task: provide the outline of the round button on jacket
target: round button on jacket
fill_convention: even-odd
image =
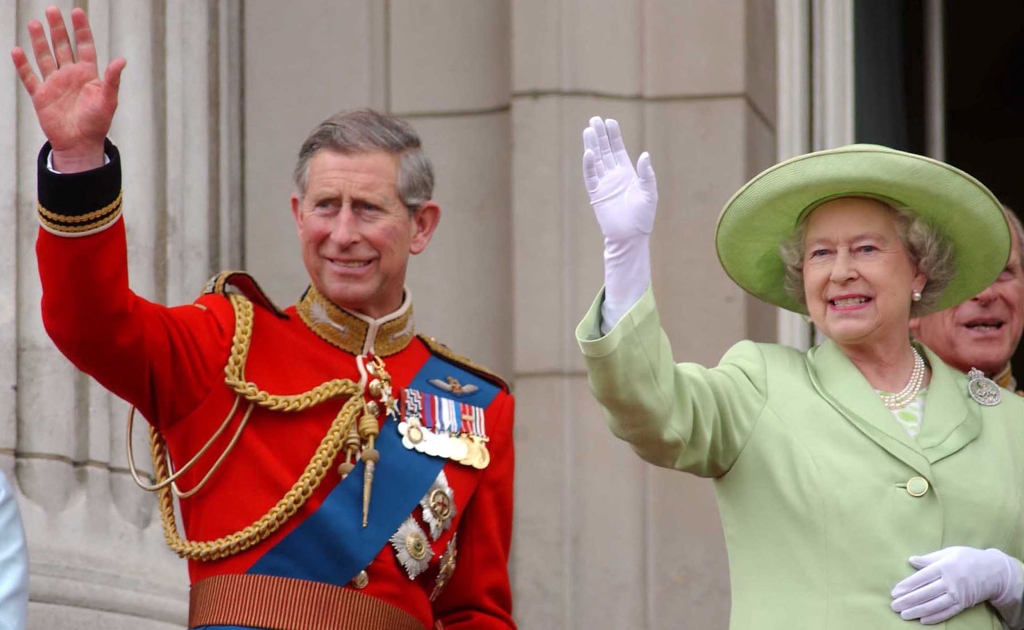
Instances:
[[[358,573],[351,581],[352,586],[357,589],[362,589],[366,587],[369,582],[369,578],[367,572],[364,570]]]
[[[929,488],[929,482],[924,478],[919,476],[911,478],[907,483],[906,490],[911,496],[920,497],[926,494]]]

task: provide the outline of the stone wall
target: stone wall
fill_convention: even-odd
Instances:
[[[17,81],[11,63],[0,63],[0,77],[7,88],[0,96],[0,366],[0,464],[17,486],[30,549],[31,589],[29,629],[171,629],[186,625],[187,567],[165,547],[154,498],[138,489],[127,473],[125,447],[126,404],[77,371],[57,352],[43,330],[39,309],[41,293],[34,256],[36,156],[43,142],[29,98]],[[123,154],[124,216],[128,231],[132,289],[149,299],[173,304],[191,300],[215,270],[241,265],[241,218],[241,4],[239,0],[185,1],[90,0],[87,5],[102,64],[115,55],[129,59],[122,80],[120,104],[110,135]],[[0,3],[0,38],[27,47],[26,23],[43,17],[46,5],[58,4],[67,17],[75,2],[24,1]],[[148,438],[140,426],[133,439],[142,464],[148,464]]]
[[[403,115],[419,130],[436,167],[442,222],[427,252],[413,259],[408,283],[416,303],[417,327],[508,377],[517,394],[517,488],[512,573],[517,618],[522,628],[726,628],[729,575],[710,482],[646,466],[608,432],[589,393],[572,331],[602,284],[601,239],[580,179],[581,132],[591,114],[618,118],[634,159],[643,148],[651,152],[661,196],[654,248],[654,287],[676,358],[712,364],[737,339],[774,337],[774,312],[745,296],[718,268],[712,234],[720,207],[747,178],[775,160],[775,12],[773,0],[301,0],[87,0],[103,60],[116,53],[129,59],[113,136],[123,154],[133,288],[147,297],[169,303],[187,301],[216,269],[245,267],[284,305],[293,302],[307,284],[288,207],[290,176],[298,145],[315,124],[338,109],[369,106]],[[164,548],[153,497],[136,489],[124,471],[124,406],[62,360],[42,331],[34,256],[34,161],[41,139],[26,95],[7,90],[0,104],[0,310],[0,464],[18,485],[32,553],[31,628],[171,628],[184,624],[185,565]],[[42,15],[45,2],[20,0],[0,6],[0,35],[24,43],[24,22]],[[0,77],[15,86],[11,64],[0,64]]]

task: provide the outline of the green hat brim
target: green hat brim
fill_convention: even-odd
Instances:
[[[790,311],[807,314],[807,308],[784,290],[785,270],[778,247],[792,236],[808,211],[831,199],[847,196],[877,197],[926,219],[952,242],[956,263],[956,274],[931,311],[943,310],[973,297],[996,280],[1008,261],[1011,245],[1010,231],[998,200],[984,185],[966,173],[937,160],[876,145],[859,144],[802,155],[777,164],[753,178],[728,201],[719,217],[716,232],[716,252],[725,271],[739,286],[756,297]]]

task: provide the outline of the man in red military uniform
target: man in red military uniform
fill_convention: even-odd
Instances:
[[[119,150],[106,138],[115,110],[123,58],[112,61],[100,80],[89,24],[83,10],[72,11],[77,61],[59,10],[47,9],[53,51],[39,21],[27,26],[42,79],[35,75],[22,49],[11,55],[48,141],[39,154],[38,252],[44,325],[57,346],[74,364],[130,403],[149,421],[163,524],[170,547],[188,560],[192,584],[189,616],[191,628],[410,628],[514,628],[507,566],[511,535],[513,466],[512,427],[514,401],[503,381],[414,332],[411,301],[404,284],[408,258],[427,247],[441,213],[432,195],[433,174],[414,131],[401,120],[366,110],[337,115],[319,125],[301,147],[291,205],[311,285],[296,305],[280,311],[249,276],[238,272],[217,275],[193,304],[170,308],[143,300],[129,289]],[[183,535],[174,519],[173,493],[179,497]]]

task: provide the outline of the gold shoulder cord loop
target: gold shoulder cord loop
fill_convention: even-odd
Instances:
[[[172,490],[179,499],[190,497],[200,491],[218,469],[228,454],[232,451],[241,435],[241,434],[248,422],[254,408],[254,404],[250,403],[236,431],[231,440],[219,457],[210,468],[206,475],[190,490],[182,492],[176,483],[172,482],[171,485]],[[236,397],[233,407],[233,411],[227,416],[226,421],[234,417],[234,410],[237,409],[240,398]],[[169,458],[167,458],[168,468],[173,469]]]
[[[144,483],[140,477],[135,463],[132,439],[134,419],[136,409],[133,404],[130,408],[127,424],[127,455],[129,471],[138,486],[146,491],[157,491],[170,484],[175,486],[175,491],[178,496],[182,496],[175,483],[177,479],[194,465],[224,431],[236,413],[241,399],[237,395],[234,405],[218,429],[203,447],[197,452],[195,456],[178,470],[156,484],[150,485]],[[231,444],[234,445],[245,421],[239,428]],[[220,461],[226,455],[227,449],[215,465],[219,465]],[[198,487],[190,491],[190,495],[197,491]],[[247,419],[249,411],[246,415]]]
[[[304,393],[293,395],[274,395],[259,389],[257,385],[246,380],[244,373],[252,332],[253,306],[243,295],[231,294],[229,298],[234,309],[236,324],[231,351],[225,370],[225,383],[237,394],[235,403],[222,424],[202,449],[178,471],[172,471],[165,441],[159,431],[150,426],[151,451],[157,483],[150,486],[142,483],[135,468],[131,445],[131,425],[134,409],[129,414],[129,466],[136,483],[145,489],[157,492],[165,538],[172,550],[180,556],[191,560],[210,561],[235,555],[266,539],[289,520],[305,503],[325,477],[364,404],[361,385],[347,379],[332,379]],[[187,541],[179,534],[174,514],[172,488],[182,499],[192,496],[204,486],[237,442],[255,406],[288,413],[305,411],[326,401],[343,396],[348,397],[302,474],[289,491],[267,513],[247,527],[232,534],[210,541]],[[173,482],[199,459],[224,430],[236,413],[242,398],[251,403],[231,441],[205,476],[194,488],[182,494]]]

